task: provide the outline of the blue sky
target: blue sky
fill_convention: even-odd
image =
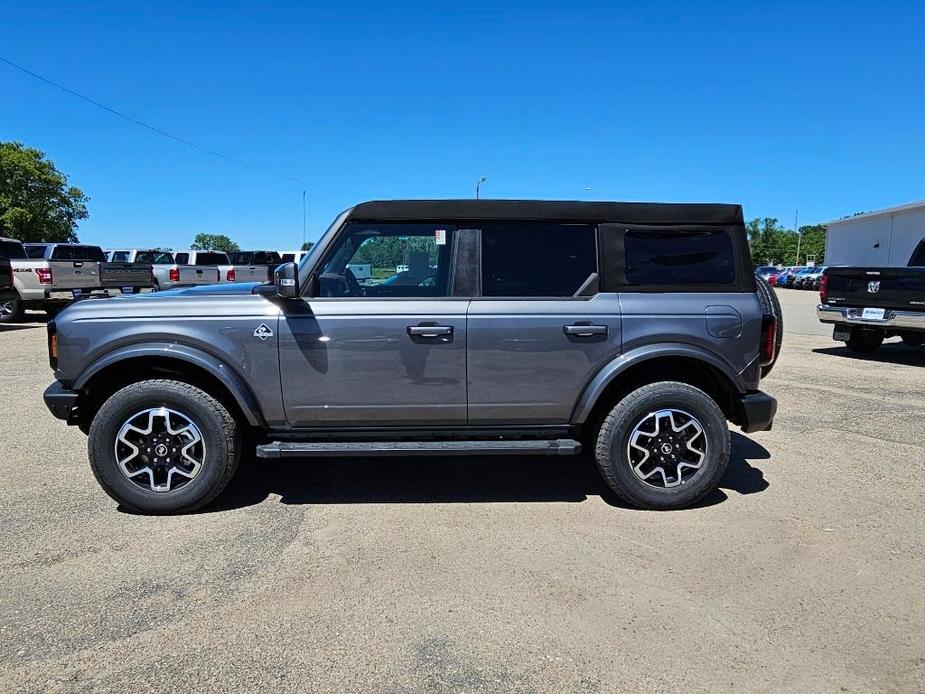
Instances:
[[[925,198],[925,5],[919,2],[697,3],[333,3],[292,2],[242,3],[82,3],[47,1],[3,3],[0,55],[186,140],[304,180],[309,200],[309,238],[316,238],[338,211],[365,198],[472,197],[475,178],[485,174],[484,197],[741,202],[748,216],[776,216],[790,226],[797,207],[803,224]],[[245,247],[293,247],[302,241],[301,185],[231,164],[148,132],[0,64],[0,140],[16,139],[42,149],[91,197],[90,218],[80,226],[81,240],[108,245],[187,246],[197,232],[227,233]]]

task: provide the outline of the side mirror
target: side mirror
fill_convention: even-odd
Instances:
[[[298,266],[293,262],[288,262],[278,266],[274,272],[274,282],[277,294],[280,298],[287,299],[298,299],[301,295],[298,273]]]

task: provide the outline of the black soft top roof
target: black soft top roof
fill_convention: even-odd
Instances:
[[[356,221],[424,220],[430,221],[505,220],[539,220],[577,222],[613,222],[631,224],[694,224],[719,225],[742,224],[744,220],[741,206],[736,204],[698,203],[583,202],[579,201],[450,199],[446,200],[407,200],[371,201],[358,204],[349,212],[349,220]]]

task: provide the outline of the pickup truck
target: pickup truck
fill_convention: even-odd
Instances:
[[[716,491],[730,456],[729,420],[749,433],[770,429],[778,404],[758,387],[778,356],[780,307],[772,290],[753,273],[740,205],[481,200],[369,201],[340,214],[304,262],[279,265],[273,283],[221,284],[105,301],[77,303],[48,324],[49,358],[55,381],[43,395],[50,412],[88,434],[90,466],[102,488],[127,509],[149,513],[188,512],[212,501],[231,480],[246,449],[264,459],[367,456],[534,455],[574,456],[589,449],[606,483],[627,502],[648,509],[681,509]],[[416,282],[359,282],[349,266],[373,263],[372,278],[386,277],[400,265],[428,267],[430,275]]]
[[[14,286],[14,281],[11,263],[9,259],[4,256],[0,255],[0,314],[5,312],[11,310],[9,304],[16,300],[17,296]]]
[[[50,315],[54,315],[75,298],[91,293],[100,286],[98,263],[81,260],[47,260],[43,258],[30,258],[23,244],[17,239],[0,238],[0,255],[9,259],[12,267],[15,296],[5,301],[0,309],[0,324],[21,320],[26,309],[44,310]]]
[[[275,251],[238,251],[230,254],[231,263],[235,266],[236,276],[236,281],[252,281],[263,282],[272,280],[274,270],[283,262],[279,253]]]
[[[79,244],[43,243],[28,243],[24,245],[29,258],[36,259],[74,261],[96,264],[98,284],[91,289],[106,290],[105,295],[116,293],[128,294],[137,293],[143,289],[153,288],[153,273],[151,264],[122,262],[108,262],[104,253],[100,247]]]
[[[219,271],[217,267],[198,267],[191,265],[181,265],[176,262],[172,253],[153,249],[116,249],[107,252],[107,257],[110,262],[122,262],[148,264],[152,266],[154,277],[154,291],[161,291],[184,287],[212,284],[219,282]]]
[[[243,276],[239,281],[237,275],[237,269],[232,263],[227,253],[222,251],[206,250],[183,250],[174,252],[175,259],[178,264],[206,268],[216,268],[220,283],[233,283],[257,280],[245,280]]]
[[[876,352],[887,337],[899,336],[906,344],[917,346],[925,345],[925,238],[922,238],[911,255],[906,268],[886,267],[828,267],[820,279],[820,302],[817,308],[817,316],[821,322],[834,324],[833,339],[843,341],[851,351],[870,354]]]

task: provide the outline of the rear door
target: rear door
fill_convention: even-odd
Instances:
[[[618,295],[600,293],[595,225],[536,222],[480,224],[481,250],[481,296],[471,302],[468,313],[468,417],[470,425],[513,424],[567,424],[578,397],[592,376],[608,361],[619,354],[621,347],[621,321]]]
[[[78,245],[58,245],[53,247],[50,255],[49,266],[52,271],[52,288],[57,289],[88,289],[101,287],[100,269],[104,256],[102,251],[99,247]]]

